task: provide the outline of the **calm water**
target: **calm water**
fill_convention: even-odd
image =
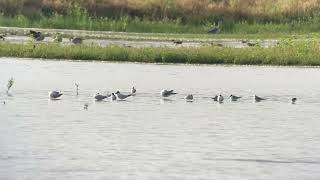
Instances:
[[[319,68],[304,68],[225,66],[163,65],[87,62],[49,61],[4,58],[0,60],[0,80],[1,88],[0,101],[7,104],[0,104],[0,180],[29,180],[74,179],[79,180],[94,179],[103,180],[107,179],[118,180],[128,179],[141,180],[154,179],[158,180],[169,179],[185,180],[190,179],[199,179],[248,180],[265,179],[316,180],[320,178],[320,72]],[[138,90],[138,95],[121,102],[94,102],[92,96],[96,92],[113,92],[117,90],[127,93],[133,84]],[[209,98],[221,92],[225,97],[231,93],[245,97],[238,102],[215,103]],[[164,101],[159,98],[159,91],[164,88],[174,88],[179,94],[169,100]],[[59,89],[65,93],[60,101],[50,101],[47,97],[48,90]],[[5,93],[6,83],[12,76],[16,80],[9,97]],[[252,93],[268,98],[266,102],[252,103]],[[182,98],[189,93],[193,93],[196,99],[191,103],[185,102]],[[75,82],[80,84],[80,96],[75,95]],[[296,106],[290,103],[291,97],[298,97]],[[84,103],[89,103],[89,110],[83,110]]]

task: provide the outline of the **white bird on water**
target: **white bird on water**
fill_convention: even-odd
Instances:
[[[135,87],[132,87],[131,92],[132,95],[136,93],[136,91]]]
[[[57,91],[50,91],[49,94],[49,98],[52,99],[56,99],[62,96],[63,94],[61,92]]]
[[[118,91],[115,93],[117,100],[122,100],[126,99],[126,98],[131,96],[131,94],[127,95],[122,94]]]
[[[95,100],[97,101],[101,101],[111,96],[112,95],[101,95],[100,93],[96,93],[94,96]]]
[[[262,98],[256,95],[254,95],[253,98],[255,102],[259,102],[267,99],[263,98]]]
[[[224,98],[220,93],[217,99],[218,102],[221,103],[223,102]]]
[[[229,97],[230,100],[232,101],[236,101],[241,98],[243,97],[239,96],[236,96],[231,94]]]
[[[113,92],[111,95],[111,100],[114,101],[117,99],[115,94]]]
[[[174,90],[167,90],[165,89],[161,91],[160,94],[162,97],[169,97],[169,96],[177,94],[177,93],[174,92]]]

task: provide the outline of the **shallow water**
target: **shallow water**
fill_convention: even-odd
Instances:
[[[320,72],[317,68],[191,65],[165,65],[88,62],[30,60],[26,59],[0,58],[0,101],[7,104],[0,104],[0,180],[23,179],[111,179],[115,180],[130,179],[182,179],[223,179],[227,180],[288,179],[295,180],[320,178],[320,112],[319,108],[320,102]],[[117,90],[127,94],[133,84],[137,89],[137,95],[121,102],[94,102],[92,96],[96,92],[113,92]],[[226,97],[231,93],[244,97],[238,102],[226,101],[219,105],[209,98],[221,92]],[[158,96],[162,88],[174,88],[179,94],[169,100],[163,100]],[[59,89],[64,93],[60,101],[50,101],[47,97],[48,90]],[[16,80],[11,90],[11,97],[5,94],[6,81],[12,77]],[[256,103],[252,101],[252,93],[269,99],[264,102]],[[190,93],[194,94],[195,100],[191,103],[181,99]],[[75,82],[80,84],[79,97],[75,91]],[[294,105],[290,103],[291,97],[298,97],[298,102]],[[84,103],[89,103],[89,110],[83,110]]]

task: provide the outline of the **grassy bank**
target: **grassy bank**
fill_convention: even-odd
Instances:
[[[311,66],[320,65],[320,53],[317,41],[299,42],[287,40],[282,42],[281,42],[279,46],[272,48],[262,48],[256,47],[239,49],[235,48],[208,47],[196,48],[177,48],[173,49],[169,48],[143,48],[109,47],[86,46],[82,45],[78,46],[62,46],[58,44],[38,44],[34,49],[32,44],[16,44],[0,43],[0,57],[13,57],[36,58],[59,59],[90,60],[115,61],[140,62],[155,63],[179,63],[202,64],[224,64],[259,65],[309,65]]]

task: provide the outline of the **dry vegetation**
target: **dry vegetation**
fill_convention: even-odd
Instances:
[[[63,13],[76,4],[85,8],[92,14],[103,16],[107,16],[114,15],[118,16],[125,15],[140,16],[138,17],[146,16],[154,19],[161,18],[167,18],[174,19],[180,17],[191,17],[200,18],[214,16],[226,16],[235,19],[247,19],[251,17],[259,17],[263,20],[275,20],[285,17],[290,19],[295,18],[299,18],[314,15],[320,8],[320,0],[0,0],[0,11],[7,13],[17,13],[29,11],[30,12],[45,10],[55,11]]]

